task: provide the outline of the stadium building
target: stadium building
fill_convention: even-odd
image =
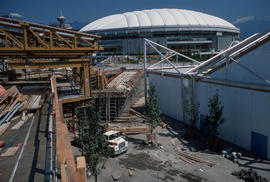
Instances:
[[[106,50],[101,54],[116,55],[126,55],[143,54],[143,38],[147,38],[165,46],[183,53],[184,52],[190,55],[198,54],[203,55],[213,55],[229,47],[233,42],[239,38],[239,29],[230,23],[218,17],[195,11],[180,9],[154,9],[150,10],[144,10],[112,15],[99,19],[83,27],[80,31],[93,34],[97,34],[102,36],[102,45]]]

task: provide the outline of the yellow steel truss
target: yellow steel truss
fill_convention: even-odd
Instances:
[[[94,52],[99,51],[104,49],[99,45],[100,40],[99,36],[54,27],[23,21],[1,17],[0,18],[0,58],[67,58],[76,58],[84,56],[89,55]]]

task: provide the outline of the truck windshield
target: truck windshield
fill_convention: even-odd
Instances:
[[[108,139],[111,140],[112,140],[120,136],[120,133],[118,133],[108,136]]]

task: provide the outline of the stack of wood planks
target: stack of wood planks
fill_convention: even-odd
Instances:
[[[27,112],[38,109],[42,106],[40,104],[41,96],[39,95],[35,95],[27,96],[20,93],[16,86],[12,86],[12,87],[6,90],[1,86],[1,93],[0,98],[1,96],[0,105],[0,136],[8,129],[11,124],[11,121],[15,121],[15,119],[13,118],[19,119],[21,116],[18,117],[18,113]],[[18,129],[25,121],[26,120],[22,118],[13,128]]]
[[[146,133],[150,132],[150,128],[146,125],[142,123],[128,122],[122,123],[118,123],[110,122],[112,123],[108,123],[108,129],[107,127],[108,132],[110,130],[120,131],[124,134],[133,134]]]
[[[189,154],[182,152],[177,153],[179,154],[179,158],[184,161],[190,164],[194,164],[196,162],[202,163],[208,165],[210,167],[214,166],[215,164],[211,162],[200,158],[194,155]]]
[[[121,91],[130,91],[134,89],[135,88],[135,84],[138,80],[142,74],[142,72],[140,71],[123,71],[122,73],[113,78],[115,79],[111,80],[107,86],[107,89],[115,89]]]

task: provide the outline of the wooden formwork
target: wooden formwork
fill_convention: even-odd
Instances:
[[[80,165],[80,169],[77,170],[76,167],[74,157],[72,150],[71,144],[69,139],[69,135],[67,126],[64,122],[63,113],[62,102],[58,98],[56,83],[56,78],[57,77],[53,76],[51,81],[52,85],[52,91],[54,95],[54,109],[56,125],[56,144],[57,158],[60,165],[61,171],[61,181],[66,182],[78,182],[83,180],[81,179],[85,179],[87,178],[81,176],[82,174],[82,166],[86,166],[82,164],[81,164],[83,160],[81,160]]]

